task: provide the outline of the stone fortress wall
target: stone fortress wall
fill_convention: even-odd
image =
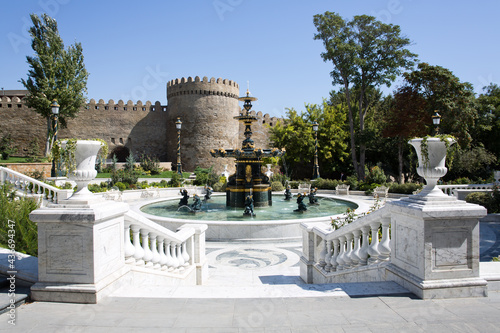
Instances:
[[[217,172],[223,171],[223,164],[228,164],[229,170],[234,170],[234,162],[229,159],[215,159],[210,156],[209,150],[215,148],[238,148],[242,141],[244,128],[233,117],[239,114],[241,108],[237,102],[240,94],[238,84],[232,80],[210,78],[189,77],[168,81],[167,86],[167,95],[168,105],[163,105],[158,101],[153,104],[149,101],[143,102],[108,101],[91,99],[80,111],[76,119],[67,119],[67,128],[58,130],[58,139],[75,137],[81,139],[101,138],[109,144],[110,157],[114,153],[122,160],[131,152],[137,157],[143,154],[155,155],[162,161],[172,162],[176,166],[177,133],[174,122],[180,117],[182,122],[181,141],[181,156],[183,170],[193,171],[196,166],[207,167],[214,165]],[[26,106],[23,99],[27,90],[5,90],[0,93],[0,138],[10,133],[18,150],[17,155],[25,154],[33,138],[38,137],[41,155],[44,149],[47,127],[46,120]],[[268,126],[274,126],[279,119],[257,111],[258,120],[252,128],[256,147],[269,148]]]

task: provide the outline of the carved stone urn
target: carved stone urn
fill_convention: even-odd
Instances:
[[[88,189],[88,185],[97,175],[95,168],[96,157],[102,145],[102,142],[91,140],[79,140],[76,142],[75,159],[76,167],[74,171],[68,173],[68,178],[76,182],[77,186],[77,190],[75,192],[68,200],[76,200],[87,201],[93,197],[93,195]],[[62,141],[61,145],[64,150],[66,147],[66,142]]]
[[[438,137],[430,137],[424,142],[424,138],[418,138],[410,140],[409,142],[416,150],[418,161],[417,173],[426,180],[426,185],[423,189],[417,196],[419,197],[440,198],[449,197],[441,191],[437,186],[438,180],[447,173],[447,169],[445,166],[445,162],[447,150],[447,144]],[[453,138],[445,138],[448,142],[448,146],[450,146],[456,142]],[[426,145],[427,149],[421,149],[425,147]]]

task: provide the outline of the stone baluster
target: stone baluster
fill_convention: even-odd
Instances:
[[[143,257],[144,257],[144,251],[142,247],[141,248],[140,237],[140,227],[137,225],[131,225],[132,232],[133,236],[134,254],[135,264],[141,266],[145,264]]]
[[[325,262],[326,250],[325,242],[324,242],[322,238],[318,243],[318,245],[321,249],[318,255],[318,265],[322,268],[324,268],[326,264]],[[318,238],[320,237],[318,236],[317,236]]]
[[[361,259],[359,255],[360,255],[360,242],[361,230],[358,229],[353,231],[352,235],[353,235],[354,244],[354,248],[352,253],[351,254],[352,266],[355,267],[360,266],[360,263]]]
[[[338,264],[337,262],[337,258],[339,254],[338,249],[339,245],[339,241],[338,239],[334,239],[332,242],[333,248],[333,253],[330,261],[332,266],[330,270],[331,271],[336,271],[337,269]]]
[[[390,247],[390,234],[389,236],[390,229],[390,225],[391,221],[390,218],[382,218],[381,222],[382,226],[382,238],[380,243],[379,244],[378,249],[380,253],[379,259],[383,261],[386,261],[390,259],[391,248]]]
[[[125,221],[125,226],[124,231],[125,229],[124,236],[124,247],[125,263],[130,264],[135,262],[134,254],[135,252],[135,248],[131,241],[130,234],[130,224],[126,222]]]
[[[160,255],[157,249],[157,236],[156,234],[151,232],[150,234],[149,232],[150,240],[150,245],[153,255],[152,259],[151,260],[154,269],[160,269],[161,267],[159,261],[160,263]]]
[[[160,260],[159,263],[162,271],[163,270],[168,269],[167,264],[167,257],[164,251],[164,244],[165,238],[161,236],[159,236],[157,237],[158,247],[158,251],[160,256]]]
[[[369,240],[369,234],[370,228],[369,226],[365,226],[361,228],[362,236],[361,235],[362,243],[361,248],[358,255],[360,259],[359,264],[362,265],[367,265],[368,254]]]
[[[184,263],[185,265],[184,259],[182,255],[182,244],[178,243],[177,243],[175,247],[176,247],[177,254],[177,258],[179,262],[179,266],[178,268],[179,270],[183,270],[184,268]]]
[[[171,255],[171,243],[169,240],[165,239],[165,253],[167,258],[166,269],[166,270],[171,271],[174,269],[175,262]]]
[[[378,222],[374,222],[370,223],[371,234],[372,238],[371,243],[368,249],[368,253],[370,257],[368,261],[371,264],[376,263],[379,261],[379,257],[380,253],[378,250],[379,240],[378,231],[380,226],[380,222],[376,221]]]
[[[331,262],[332,250],[331,241],[327,240],[325,240],[326,253],[325,256],[325,266],[324,268],[326,272],[330,272],[332,267]]]
[[[352,261],[351,257],[353,250],[352,243],[353,245],[353,237],[351,233],[345,235],[346,241],[346,251],[343,258],[344,262],[344,269],[352,267]]]
[[[42,194],[42,187],[39,185],[38,184],[37,194],[40,194],[38,195]]]
[[[187,250],[187,244],[188,240],[186,240],[186,241],[182,243],[182,256],[184,260],[184,266],[189,266],[190,262],[189,264],[190,257]]]
[[[340,236],[338,239],[339,241],[340,251],[338,256],[337,257],[337,261],[338,265],[337,267],[337,271],[343,270],[344,268],[344,264],[345,246],[345,242],[346,240],[344,236]]]
[[[172,262],[172,266],[173,270],[177,270],[180,266],[180,262],[177,256],[176,245],[174,242],[171,242],[170,245]]]
[[[153,258],[153,254],[150,248],[149,243],[149,234],[147,230],[145,229],[141,229],[142,246],[144,251],[143,260],[144,260],[146,265],[145,266],[149,268],[153,267],[152,258]]]

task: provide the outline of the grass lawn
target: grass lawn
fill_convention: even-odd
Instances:
[[[165,171],[157,175],[140,175],[139,178],[171,178],[172,176],[173,171]],[[109,173],[98,173],[96,178],[111,178],[111,174]],[[184,178],[188,178],[191,173],[187,172],[183,172],[183,176]]]
[[[27,157],[8,157],[10,158],[6,160],[0,159],[0,164],[5,163],[29,163],[25,160],[27,160]],[[40,161],[43,162],[47,162],[46,158],[40,157]]]

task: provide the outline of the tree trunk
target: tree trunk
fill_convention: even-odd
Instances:
[[[364,95],[365,89],[361,88],[359,100],[359,125],[360,149],[359,163],[358,178],[359,181],[364,181],[365,177],[365,162],[366,148],[366,144],[364,141],[364,121],[366,112],[363,108]]]
[[[399,169],[398,167],[399,175],[399,182],[400,184],[404,184],[405,183],[405,179],[403,171],[403,141],[402,139],[398,139],[398,153]]]
[[[348,107],[349,115],[350,139],[351,150],[351,154],[353,165],[353,167],[359,179],[359,174],[357,158],[355,142],[354,123],[353,117],[352,108],[350,100],[350,93],[349,89],[348,84],[345,84],[346,95],[346,99]]]
[[[47,135],[45,147],[45,157],[46,157],[50,154],[51,150],[51,137],[52,125],[51,118],[49,117],[47,117]]]

